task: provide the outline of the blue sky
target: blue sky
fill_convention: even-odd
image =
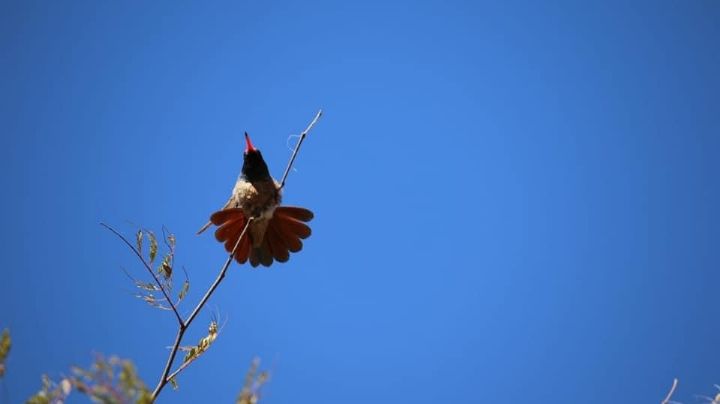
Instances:
[[[713,383],[720,383],[719,320],[720,162],[720,1],[385,2],[359,2],[123,2],[2,2],[0,16],[0,181],[3,218],[0,295],[0,328],[9,326],[15,340],[0,396],[8,402],[21,402],[39,387],[42,372],[57,378],[73,364],[87,365],[98,351],[133,359],[149,386],[156,384],[175,332],[173,317],[138,302],[121,267],[142,278],[143,274],[130,252],[97,223],[104,221],[131,235],[139,225],[158,230],[165,224],[178,235],[178,261],[191,274],[192,290],[181,310],[187,314],[216,275],[225,255],[212,236],[193,234],[226,199],[241,165],[244,130],[250,133],[277,177],[289,158],[288,137],[301,131],[320,107],[326,113],[305,144],[286,188],[285,201],[314,210],[313,235],[287,264],[256,270],[235,265],[187,337],[190,344],[202,336],[214,310],[228,321],[213,348],[179,378],[180,391],[164,390],[159,403],[232,402],[254,355],[274,372],[264,395],[264,403],[381,403],[659,402],[676,376],[681,379],[676,399],[694,403],[696,394],[714,394]]]

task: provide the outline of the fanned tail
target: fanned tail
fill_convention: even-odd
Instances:
[[[273,215],[268,224],[263,241],[259,247],[252,249],[249,257],[251,265],[256,266],[260,264],[266,266],[270,266],[273,260],[280,262],[286,262],[289,258],[290,252],[294,253],[300,251],[303,245],[301,240],[308,238],[311,234],[311,228],[304,222],[309,222],[314,216],[312,212],[304,208],[291,206],[279,206],[275,210]]]
[[[210,222],[218,226],[218,228],[215,232],[215,236],[217,240],[224,243],[226,251],[231,252],[235,246],[246,224],[246,218],[241,208],[232,208],[219,211],[211,215]],[[243,237],[234,255],[235,260],[240,264],[247,262],[251,248],[250,235],[248,230]]]
[[[268,222],[262,242],[258,244],[253,242],[251,232],[248,231],[241,241],[235,253],[234,257],[237,262],[242,264],[248,261],[254,267],[261,265],[268,267],[275,261],[282,262],[288,261],[290,254],[300,251],[303,245],[301,240],[308,238],[311,234],[311,229],[307,224],[314,216],[312,212],[304,208],[291,206],[280,206],[275,209],[273,216]],[[241,208],[231,208],[216,212],[210,217],[210,222],[218,226],[215,236],[218,241],[223,242],[226,250],[231,253],[241,233],[247,220]]]

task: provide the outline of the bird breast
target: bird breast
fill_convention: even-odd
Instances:
[[[279,184],[273,180],[250,182],[240,177],[234,188],[231,205],[242,209],[247,218],[254,217],[255,219],[249,229],[250,237],[252,241],[253,247],[259,247],[262,243],[268,224],[281,200],[279,188]]]
[[[281,199],[279,189],[279,185],[272,179],[266,181],[250,182],[243,179],[239,179],[236,184],[233,191],[234,207],[242,208],[247,217],[254,217],[257,219],[268,219],[272,218],[274,210],[279,204]]]

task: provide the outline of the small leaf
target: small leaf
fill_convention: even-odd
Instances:
[[[71,366],[71,372],[75,374],[76,376],[83,377],[87,379],[88,379],[92,378],[92,374],[89,372],[77,366],[73,366],[72,368]]]
[[[170,265],[171,255],[169,254],[164,257],[162,262],[158,268],[158,273],[160,273],[167,281],[172,275],[172,266]]]
[[[4,329],[1,337],[0,338],[0,377],[4,376],[6,370],[5,361],[9,353],[11,346],[11,341],[10,334],[8,329]]]
[[[178,296],[179,300],[183,300],[186,296],[189,290],[190,284],[188,280],[186,279],[183,284]]]
[[[148,231],[148,235],[150,240],[150,250],[149,255],[150,263],[153,263],[157,255],[158,249],[158,243],[154,233]]]
[[[138,230],[138,231],[136,234],[136,246],[139,253],[142,254],[142,248],[143,234],[142,230]]]
[[[169,381],[172,386],[173,390],[177,390],[179,387],[179,386],[175,378],[176,377],[174,377],[169,380]]]
[[[155,291],[159,291],[159,289],[155,284],[147,282],[137,281],[135,282],[136,286],[141,289],[147,291],[151,292]]]
[[[198,355],[198,351],[197,347],[191,347],[188,351],[184,358],[184,362],[187,362],[193,359]]]
[[[11,346],[11,340],[10,336],[9,329],[4,329],[1,337],[0,338],[0,361],[3,361],[7,356],[10,350]]]

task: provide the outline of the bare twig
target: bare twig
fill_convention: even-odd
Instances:
[[[666,396],[661,402],[661,404],[667,404],[671,403],[671,399],[677,387],[678,383],[678,379],[674,377],[672,385],[670,390]]]
[[[233,258],[238,247],[254,219],[252,216],[245,225],[239,237],[221,270],[217,277],[200,301],[193,310],[189,317],[183,322],[181,321],[179,328],[165,367],[161,377],[152,395],[153,402],[168,382],[187,366],[192,360],[182,364],[173,374],[169,376],[171,368],[181,343],[184,334],[186,330],[197,316],[225,276],[227,270],[232,262]]]
[[[295,159],[304,140],[308,133],[314,126],[322,115],[322,110],[319,110],[312,121],[305,130],[301,133],[298,141],[294,149],[290,159],[281,180],[279,188],[280,189],[284,188],[285,183]]]
[[[162,284],[150,266],[145,260],[139,251],[120,233],[110,226],[104,223],[99,223],[104,227],[109,230],[121,239],[135,254],[143,264],[154,280],[160,289],[164,296],[174,313],[177,319],[179,324],[182,325],[183,321],[173,302],[170,298]]]

